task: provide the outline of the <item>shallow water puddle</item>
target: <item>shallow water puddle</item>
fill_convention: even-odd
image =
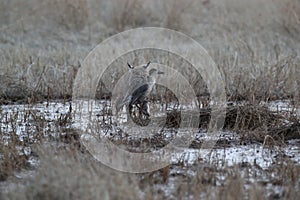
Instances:
[[[84,101],[79,104],[75,102],[68,102],[64,104],[60,102],[47,102],[31,105],[5,105],[1,106],[1,112],[0,127],[2,135],[2,140],[8,139],[11,133],[15,133],[19,137],[20,141],[37,140],[34,136],[38,132],[42,133],[46,138],[50,136],[55,137],[60,134],[67,134],[69,128],[85,131],[89,130],[93,133],[93,129],[97,129],[102,136],[106,136],[105,126],[111,128],[115,127],[109,124],[112,119],[111,115],[106,113],[110,109],[108,101],[92,101],[90,102]],[[246,163],[255,164],[263,168],[271,166],[274,161],[281,156],[287,157],[294,162],[300,164],[300,142],[296,140],[292,141],[288,141],[284,147],[278,147],[270,148],[264,147],[260,144],[242,145],[232,145],[228,147],[210,150],[202,149],[194,149],[184,148],[179,154],[175,154],[172,158],[172,162],[176,163],[179,159],[188,165],[195,163],[198,159],[208,162],[212,162],[213,158],[217,159],[219,165],[232,165],[240,163]],[[281,110],[290,109],[288,102],[270,102],[270,109],[280,108]],[[226,138],[230,138],[230,140],[238,140],[239,136],[232,132],[223,132],[221,137]],[[204,140],[208,136],[203,132],[196,136]],[[166,134],[167,139],[172,139],[171,134]],[[24,152],[29,155],[31,150],[29,148]],[[137,137],[137,135],[131,137]]]
[[[165,195],[176,198],[176,194],[178,183],[186,182],[193,177],[203,173],[215,181],[215,186],[223,186],[227,178],[231,176],[231,170],[239,169],[241,176],[246,177],[245,189],[249,183],[258,183],[266,184],[265,189],[271,194],[282,196],[283,187],[272,183],[277,180],[276,173],[272,172],[272,167],[290,162],[300,165],[300,140],[290,140],[280,147],[278,146],[264,146],[260,143],[254,143],[246,145],[240,145],[240,137],[236,132],[224,131],[214,135],[209,135],[203,130],[191,133],[198,145],[201,141],[220,140],[222,144],[218,144],[210,149],[204,149],[197,145],[192,148],[182,148],[178,147],[177,151],[173,153],[170,160],[171,164],[168,181],[164,183],[154,185],[158,190],[162,190]],[[12,137],[17,136],[18,139],[26,143],[37,143],[41,140],[48,141],[54,140],[60,142],[62,136],[75,132],[82,133],[81,140],[97,137],[102,137],[109,138],[117,144],[130,146],[133,151],[139,152],[142,144],[141,139],[145,138],[149,140],[148,132],[141,134],[139,126],[130,127],[126,121],[127,116],[125,110],[120,114],[119,127],[113,123],[114,118],[110,111],[110,101],[83,101],[81,102],[69,102],[65,103],[59,102],[46,102],[30,105],[2,105],[0,108],[0,134],[3,145]],[[148,128],[152,126],[154,131],[150,136],[154,138],[151,143],[158,149],[162,148],[176,137],[177,131],[169,128],[157,135],[154,132],[160,130],[151,123]],[[17,185],[22,185],[25,179],[30,176],[35,176],[35,170],[27,170],[19,172],[15,172],[15,177],[17,181],[9,179],[0,183],[0,191],[13,191]],[[37,167],[39,164],[39,160],[36,156],[32,156],[30,145],[26,145],[19,149],[20,153],[30,156],[28,162],[30,166]],[[268,109],[279,111],[291,111],[288,102],[272,102]],[[165,115],[162,110],[152,116],[163,119]],[[135,132],[134,134],[121,131],[121,129],[129,130]],[[148,150],[152,151],[151,144]],[[61,143],[55,143],[57,146]]]
[[[196,163],[200,160],[209,163],[213,163],[219,166],[233,166],[237,164],[248,165],[255,165],[263,169],[266,169],[271,166],[275,163],[282,157],[286,157],[290,160],[296,163],[300,164],[300,144],[290,144],[286,147],[276,148],[269,149],[259,144],[252,144],[250,145],[244,145],[229,147],[222,149],[214,149],[210,150],[202,149],[183,149],[181,154],[175,155],[172,159],[172,163],[178,163],[179,160],[187,165],[192,165]],[[201,156],[204,154],[206,156]]]

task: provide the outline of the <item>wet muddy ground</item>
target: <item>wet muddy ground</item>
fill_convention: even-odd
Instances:
[[[121,120],[116,123],[116,119],[109,112],[109,101],[98,101],[91,103],[59,102],[43,102],[36,104],[2,105],[0,109],[1,115],[0,123],[1,143],[2,147],[0,155],[3,163],[7,162],[5,146],[16,148],[13,159],[24,158],[12,172],[7,174],[1,171],[0,191],[4,193],[13,191],[20,185],[25,184],[28,178],[34,178],[39,164],[39,156],[32,147],[37,144],[48,145],[53,145],[59,148],[66,148],[73,147],[88,154],[82,143],[83,138],[91,134],[90,130],[94,130],[92,136],[108,139],[114,144],[133,152],[148,152],[162,148],[174,139],[179,129],[166,126],[169,119],[163,110],[152,116],[152,124],[157,132],[142,131],[154,129],[133,128]],[[194,138],[191,144],[184,148],[178,147],[178,153],[172,154],[170,164],[164,169],[146,174],[141,176],[141,185],[145,182],[149,183],[149,177],[151,177],[153,189],[171,199],[178,195],[178,184],[192,181],[201,174],[202,185],[211,185],[216,188],[223,187],[232,176],[233,171],[238,172],[242,181],[244,190],[249,192],[248,188],[253,188],[253,184],[264,188],[265,196],[269,198],[283,197],[286,192],[287,185],[277,176],[278,170],[292,166],[291,170],[300,166],[300,139],[296,137],[288,140],[277,139],[274,135],[266,134],[263,139],[245,139],[246,132],[227,128],[217,134],[216,144],[210,149],[202,149],[200,144],[213,138],[207,132],[205,128],[197,127],[192,135]],[[267,104],[270,112],[293,115],[293,113],[299,114],[299,110],[292,108],[287,101],[275,101]],[[297,192],[300,183],[297,179],[287,188],[292,188]],[[188,199],[189,190],[184,188],[184,197]],[[165,125],[157,124],[165,115]],[[207,191],[198,195],[208,197]],[[119,118],[126,119],[125,111]],[[292,123],[286,119],[285,124]],[[299,134],[299,130],[295,134]]]

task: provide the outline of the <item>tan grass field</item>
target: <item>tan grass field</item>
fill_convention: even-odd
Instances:
[[[291,139],[296,141],[299,155],[300,124],[299,120],[300,92],[300,0],[162,0],[42,0],[0,0],[0,172],[0,199],[170,199],[298,199],[300,184],[300,165],[290,157],[283,153],[283,149],[289,146]],[[79,141],[77,131],[72,128],[72,108],[67,105],[71,99],[74,79],[88,53],[100,43],[112,35],[138,27],[162,27],[179,31],[191,37],[204,47],[212,58],[221,72],[226,85],[226,97],[229,102],[248,102],[243,106],[229,107],[225,120],[228,130],[238,134],[240,138],[238,146],[253,144],[259,144],[265,149],[278,153],[269,168],[263,168],[256,162],[241,162],[230,167],[220,161],[224,158],[220,155],[212,156],[208,162],[199,157],[193,164],[189,164],[183,159],[160,170],[141,174],[122,173],[111,169],[95,160]],[[47,120],[47,114],[34,109],[22,110],[6,110],[4,105],[25,104],[29,107],[44,101],[47,109],[49,102],[60,100],[67,110],[64,114],[58,111],[53,119]],[[112,63],[107,73],[125,71],[127,62],[134,64],[140,60],[156,58],[150,51],[143,54],[134,53],[125,55]],[[290,101],[291,111],[285,112],[271,112],[260,104],[276,101]],[[104,76],[98,86],[96,97],[101,99],[110,97],[112,90],[109,76]],[[190,75],[190,80],[200,100],[207,97],[206,86],[201,77]],[[35,134],[27,140],[19,140],[16,126],[29,123]],[[222,140],[216,148],[227,150],[227,142]],[[210,114],[205,112],[200,121],[206,124]],[[176,69],[181,61],[173,59],[170,64]],[[52,124],[56,127],[53,132],[43,130]],[[32,149],[30,154],[19,154],[19,150],[24,151],[28,148]],[[123,144],[125,140],[117,138],[115,142]],[[194,75],[192,69],[187,67],[186,71]],[[110,115],[101,113],[103,120]],[[196,149],[199,143],[194,142],[192,147]],[[157,87],[157,91],[167,91],[162,88]],[[167,94],[160,99],[168,100]],[[6,131],[6,127],[12,127],[10,131]],[[37,164],[32,164],[32,160],[37,160]],[[167,58],[162,55],[159,61]]]

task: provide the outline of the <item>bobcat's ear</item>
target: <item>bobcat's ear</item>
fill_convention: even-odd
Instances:
[[[128,63],[127,64],[130,69],[133,69],[134,67]]]
[[[146,68],[150,65],[151,62],[150,61],[143,67]]]

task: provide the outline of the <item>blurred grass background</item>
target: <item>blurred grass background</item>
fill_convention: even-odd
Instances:
[[[140,0],[46,0],[42,1],[34,0],[1,0],[0,5],[0,102],[15,101],[32,101],[46,97],[57,98],[67,98],[71,96],[72,90],[72,82],[83,59],[96,45],[108,37],[119,32],[137,27],[156,26],[174,29],[182,32],[192,37],[204,47],[212,57],[223,74],[226,84],[227,95],[230,100],[248,100],[253,102],[263,100],[292,98],[299,101],[300,69],[300,0],[254,0],[250,2],[243,0],[224,0],[218,1],[204,0],[200,1],[192,0],[170,0],[162,1],[154,0],[150,1]]]

